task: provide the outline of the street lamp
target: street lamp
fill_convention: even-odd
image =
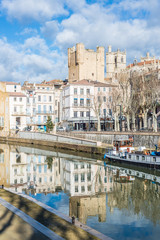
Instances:
[[[115,105],[118,106],[120,107],[120,133],[122,130],[122,105]]]

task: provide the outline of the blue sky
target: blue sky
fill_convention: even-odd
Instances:
[[[44,80],[61,79],[67,78],[68,72],[67,49],[79,42],[83,42],[87,48],[96,49],[96,46],[104,46],[107,52],[108,45],[112,45],[112,50],[122,49],[127,51],[127,64],[132,63],[135,57],[138,59],[149,51],[151,55],[160,56],[160,16],[159,12],[160,6],[160,0],[117,0],[113,1],[109,0],[44,0],[0,0],[0,81],[14,81],[22,83],[27,80],[31,82],[40,82]]]

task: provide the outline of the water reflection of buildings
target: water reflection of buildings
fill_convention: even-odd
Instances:
[[[69,215],[78,218],[81,222],[85,224],[89,216],[95,216],[97,215],[100,222],[106,221],[106,192],[109,192],[113,190],[113,181],[114,179],[113,172],[110,168],[92,164],[88,162],[79,162],[63,160],[62,165],[63,163],[63,176],[64,188],[70,195]]]
[[[1,144],[0,157],[0,184],[4,184],[4,186],[14,190],[18,192],[23,192],[23,191],[27,193],[31,190],[34,194],[42,192],[46,193],[51,192],[55,192],[59,187],[61,190],[61,183],[59,171],[60,167],[59,159],[52,157],[52,161],[49,169],[47,163],[47,156],[40,155],[36,154],[21,152],[20,153],[19,148],[13,146],[5,145]]]
[[[4,185],[4,186],[8,187],[10,182],[10,160],[9,162],[10,156],[9,158],[10,152],[10,147],[8,145],[2,144],[0,146],[0,185]]]
[[[23,147],[18,147],[1,144],[0,147],[0,183],[9,188],[21,192],[31,193],[33,194],[42,193],[46,194],[51,192],[55,192],[63,190],[70,196],[69,205],[69,214],[78,218],[82,223],[86,223],[88,216],[97,216],[99,221],[106,221],[106,192],[108,197],[107,200],[111,212],[113,212],[115,207],[121,209],[127,209],[127,211],[136,213],[143,212],[144,215],[156,222],[160,219],[159,201],[160,197],[160,184],[154,184],[160,177],[130,169],[123,169],[119,167],[111,166],[104,166],[93,163],[84,160],[80,161],[80,157],[48,151]]]

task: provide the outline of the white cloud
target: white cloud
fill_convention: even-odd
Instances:
[[[49,20],[50,19],[54,16],[65,15],[69,13],[64,9],[63,2],[64,1],[54,0],[23,0],[25,1],[19,0],[2,0],[1,6],[1,10],[3,11],[5,10],[7,14],[8,18],[14,18],[21,21],[30,20],[35,20],[41,22],[45,20]]]
[[[33,82],[39,82],[45,80],[50,80],[58,77],[65,80],[67,73],[67,57],[64,53],[60,53],[56,50],[49,49],[45,44],[44,40],[39,38],[34,38],[32,39],[27,39],[24,44],[20,45],[12,45],[8,43],[5,39],[0,39],[0,69],[1,73],[0,77],[0,81],[11,81],[22,82],[22,83],[26,80]],[[40,46],[42,46],[43,52],[42,50]],[[38,51],[38,47],[40,48]]]
[[[46,22],[41,28],[41,31],[43,35],[47,38],[52,39],[54,42],[57,33],[59,32],[59,25],[58,21],[50,21]]]
[[[60,78],[64,79],[67,75],[67,48],[72,46],[79,42],[83,42],[86,48],[96,49],[96,45],[103,46],[107,49],[107,45],[112,45],[114,51],[118,48],[127,50],[127,55],[128,63],[133,62],[135,55],[138,59],[148,51],[153,55],[160,56],[160,28],[159,24],[160,16],[159,12],[160,4],[160,0],[123,0],[107,6],[106,1],[101,0],[94,4],[87,4],[85,0],[78,1],[74,0],[28,0],[24,1],[18,0],[2,0],[1,8],[6,11],[8,17],[17,19],[23,21],[27,19],[41,21],[40,31],[32,31],[32,28],[28,27],[20,34],[24,35],[29,33],[31,37],[26,39],[23,44],[10,45],[5,39],[0,40],[0,69],[2,73],[1,78],[4,77],[9,80],[18,78],[21,82],[28,78],[33,81],[40,81],[45,79]],[[42,37],[35,35],[39,32],[46,38],[52,41],[52,48],[47,45],[46,41]],[[55,16],[63,15],[61,20]],[[57,46],[58,51],[51,49]],[[70,10],[70,15],[65,16]]]
[[[31,28],[26,28],[21,32],[16,34],[19,35],[33,35],[38,33],[37,29]]]

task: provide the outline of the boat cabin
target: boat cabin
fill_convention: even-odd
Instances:
[[[114,150],[119,151],[125,150],[129,152],[130,152],[130,149],[133,148],[133,138],[130,138],[126,140],[116,140],[113,142]]]

